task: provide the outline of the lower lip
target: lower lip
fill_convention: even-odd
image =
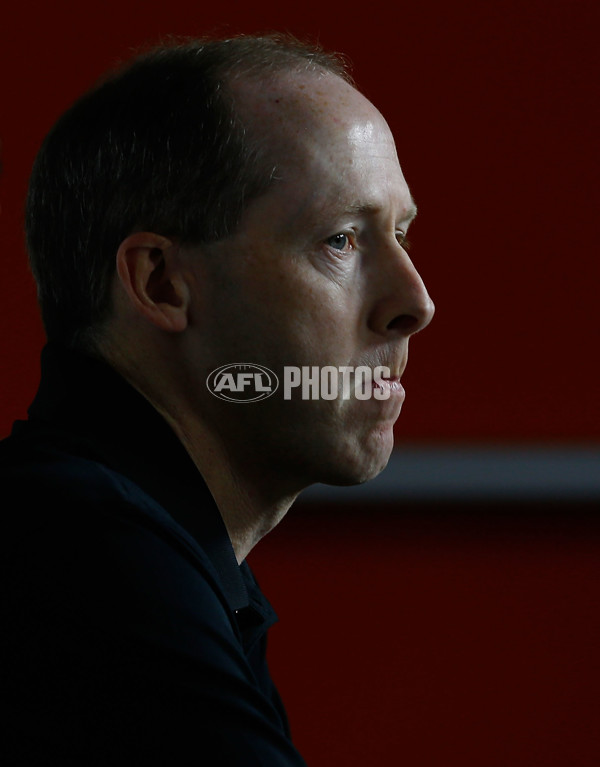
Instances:
[[[405,395],[405,390],[398,378],[392,378],[388,379],[380,379],[377,383],[373,382],[373,391],[379,390],[383,393],[376,399],[399,399],[400,401],[404,401]]]

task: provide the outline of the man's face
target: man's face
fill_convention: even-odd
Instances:
[[[205,378],[209,370],[228,363],[251,363],[267,366],[282,379],[284,366],[389,367],[392,380],[389,399],[303,400],[299,389],[291,400],[284,400],[282,387],[271,398],[251,404],[226,403],[202,394],[205,417],[220,435],[235,463],[262,462],[277,478],[302,487],[317,481],[345,485],[370,479],[385,467],[393,446],[393,428],[405,396],[398,382],[407,362],[409,336],[427,325],[433,314],[432,303],[402,244],[415,210],[399,165],[393,139],[383,117],[362,95],[334,75],[296,74],[282,77],[268,87],[245,86],[240,95],[243,113],[266,138],[275,168],[275,181],[267,193],[249,205],[236,234],[193,256],[195,312],[191,320],[199,336],[187,353],[198,356],[198,378]]]

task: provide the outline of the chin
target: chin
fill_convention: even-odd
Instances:
[[[326,484],[341,486],[357,485],[370,481],[380,474],[387,467],[393,448],[393,435],[380,434],[374,445],[361,444],[345,455],[342,453],[337,455],[335,463],[331,462],[327,466],[323,465],[321,469],[325,468],[327,478],[322,478],[316,481]]]

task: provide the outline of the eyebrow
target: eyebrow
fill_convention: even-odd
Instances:
[[[357,204],[346,207],[340,214],[341,216],[362,215],[377,213],[379,209],[379,206],[369,203],[363,204]],[[417,207],[415,202],[411,195],[411,201],[404,216],[400,220],[409,224],[413,221],[417,214]]]

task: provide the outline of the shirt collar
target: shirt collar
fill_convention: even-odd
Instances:
[[[226,599],[234,612],[251,605],[244,579],[220,513],[200,473],[180,441],[166,421],[148,401],[107,363],[50,343],[42,351],[40,388],[29,410],[30,421],[44,422],[70,435],[87,454],[127,477],[158,502],[187,533],[191,535],[206,553],[218,574]]]

